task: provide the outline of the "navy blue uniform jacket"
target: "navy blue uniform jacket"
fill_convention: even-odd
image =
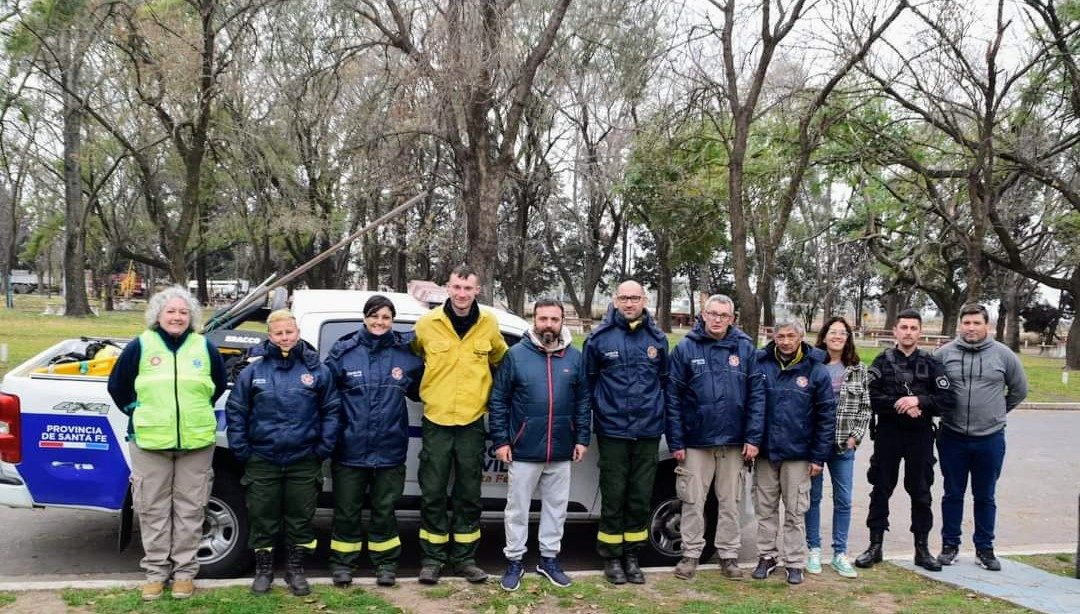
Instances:
[[[824,366],[825,352],[802,342],[803,360],[784,370],[775,357],[775,343],[770,343],[758,352],[757,364],[764,377],[766,392],[765,434],[758,458],[764,458],[770,461],[805,460],[824,466],[832,450],[836,417],[835,399],[830,378]]]
[[[716,340],[706,332],[703,321],[699,318],[691,332],[678,343],[671,354],[667,395],[667,445],[672,452],[684,449],[748,444],[761,446],[765,409],[765,395],[764,380],[756,365],[756,349],[752,340],[734,325],[729,327],[723,339]]]
[[[590,441],[590,416],[589,403],[581,368],[581,353],[571,345],[552,354],[537,347],[528,333],[508,351],[497,371],[488,404],[490,437],[494,448],[511,445],[514,461],[539,462],[553,462],[571,460],[575,443],[588,446]]]
[[[668,338],[656,325],[650,313],[645,311],[640,324],[631,331],[628,320],[611,305],[604,319],[586,340],[583,354],[586,382],[593,409],[594,427],[598,435],[615,438],[632,440],[659,437],[664,434],[665,392],[668,376]]]
[[[375,337],[362,324],[359,330],[343,337],[333,345],[326,359],[326,364],[332,375],[342,401],[343,413],[337,447],[333,455],[334,461],[352,467],[382,468],[399,466],[405,463],[409,439],[408,409],[406,397],[419,402],[419,389],[425,363],[409,349],[414,333],[391,331]]]
[[[226,405],[227,433],[230,448],[237,459],[245,463],[253,454],[281,466],[286,466],[313,455],[322,460],[329,457],[334,448],[340,416],[340,403],[329,372],[319,361],[317,350],[301,339],[285,358],[278,346],[267,340],[251,349],[250,356],[257,358],[238,375]]]

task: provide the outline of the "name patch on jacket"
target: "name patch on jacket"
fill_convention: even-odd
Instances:
[[[256,385],[265,384],[269,381],[265,378],[253,378],[252,383]]]
[[[702,365],[706,364],[706,360],[703,358],[694,358],[690,361],[692,365]]]
[[[349,371],[345,373],[349,377],[362,377],[363,375],[363,371],[361,370],[356,370],[352,371]]]
[[[606,352],[605,351],[604,355],[606,358],[613,359],[617,359],[619,358],[619,354],[618,350],[610,350]]]

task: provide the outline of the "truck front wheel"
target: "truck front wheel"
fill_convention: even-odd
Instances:
[[[210,498],[206,506],[202,537],[197,555],[200,565],[199,578],[232,578],[241,576],[251,568],[253,557],[252,551],[247,547],[248,520],[243,487],[238,476],[231,472],[219,469],[216,473]]]

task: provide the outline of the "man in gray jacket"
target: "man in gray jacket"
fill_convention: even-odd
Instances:
[[[944,495],[942,501],[942,550],[938,561],[943,565],[951,565],[956,559],[960,546],[964,501],[969,475],[974,503],[974,542],[978,564],[989,570],[998,571],[1002,567],[992,551],[996,515],[995,488],[1002,469],[1006,446],[1005,441],[1006,415],[1026,397],[1028,389],[1026,375],[1018,358],[1007,346],[988,337],[988,313],[981,304],[969,304],[961,307],[960,336],[937,351],[957,398],[956,408],[941,413],[941,429],[937,443],[944,483]]]

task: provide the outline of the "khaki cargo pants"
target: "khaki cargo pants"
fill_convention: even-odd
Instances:
[[[742,445],[704,448],[687,448],[685,461],[676,469],[676,492],[682,503],[680,527],[682,540],[682,556],[697,559],[701,557],[706,541],[705,533],[708,520],[705,516],[705,507],[711,485],[718,502],[716,530],[713,543],[720,559],[737,559],[741,543],[738,506],[743,488],[743,469]]]
[[[203,531],[204,511],[211,490],[213,445],[198,450],[156,451],[143,450],[132,442],[129,446],[131,461],[131,477],[133,504],[138,516],[142,543],[145,555],[140,563],[147,575],[147,581],[192,580],[198,573],[199,565],[196,557]]]
[[[757,527],[756,541],[759,558],[775,558],[787,568],[804,568],[808,551],[806,540],[804,515],[809,507],[811,485],[808,461],[786,461],[776,462],[760,459],[755,463],[753,494]],[[779,556],[777,538],[780,531],[780,506],[782,501],[784,509],[782,533],[783,557]]]

